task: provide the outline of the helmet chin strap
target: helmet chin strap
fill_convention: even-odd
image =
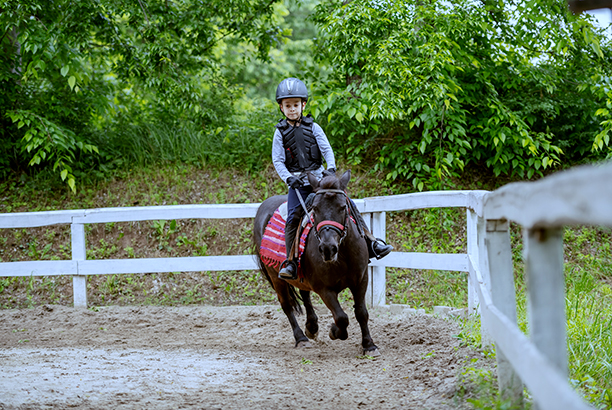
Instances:
[[[301,124],[302,119],[304,114],[300,113],[300,117],[296,120],[295,121],[287,119],[288,122],[293,123],[292,125],[295,127],[296,126],[300,124]]]

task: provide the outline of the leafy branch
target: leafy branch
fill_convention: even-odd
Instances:
[[[79,150],[90,154],[99,152],[96,146],[78,141],[73,132],[46,119],[30,111],[24,110],[13,110],[6,113],[19,129],[26,127],[25,133],[22,139],[22,152],[30,155],[29,165],[33,166],[48,162],[53,164],[52,170],[58,172],[62,180],[66,182],[72,191],[76,193],[76,184],[71,165],[75,159],[75,153]]]

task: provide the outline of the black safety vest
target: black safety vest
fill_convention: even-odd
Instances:
[[[286,119],[281,120],[276,126],[282,136],[283,145],[285,152],[285,165],[290,172],[294,172],[311,171],[319,168],[322,164],[321,153],[313,132],[313,126],[314,120],[309,114],[308,116],[302,117],[300,127],[295,127],[291,126]]]

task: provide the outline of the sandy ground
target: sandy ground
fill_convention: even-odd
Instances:
[[[104,307],[96,311],[49,305],[31,309],[0,310],[0,409],[72,408],[83,409],[171,409],[175,408],[214,409],[272,409],[295,408],[337,409],[455,409],[461,407],[454,398],[458,372],[463,362],[479,353],[459,346],[457,324],[448,319],[405,313],[392,315],[388,309],[370,310],[370,332],[382,355],[376,360],[361,355],[359,328],[351,311],[350,339],[343,341],[331,341],[326,333],[332,317],[324,306],[316,307],[322,331],[309,349],[295,349],[288,321],[278,306]]]

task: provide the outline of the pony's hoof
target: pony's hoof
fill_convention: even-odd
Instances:
[[[334,335],[333,330],[333,324],[330,325],[329,336],[331,340],[335,340],[338,338]]]
[[[309,339],[313,339],[313,340],[317,338],[318,334],[318,332],[314,334],[313,334],[307,329],[306,328],[305,334]]]
[[[312,346],[310,342],[308,341],[301,341],[296,344],[296,349],[299,348],[311,348]]]
[[[363,353],[365,355],[373,357],[380,357],[381,355],[381,354],[377,348],[376,348],[373,350],[368,351],[364,350]]]

